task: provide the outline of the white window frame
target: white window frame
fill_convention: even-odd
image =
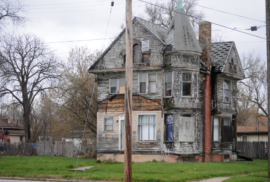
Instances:
[[[139,113],[137,116],[138,120],[137,118],[137,124],[136,122],[137,126],[137,141],[140,142],[156,142],[157,140],[157,113]],[[138,140],[140,139],[139,132],[139,116],[144,116],[147,115],[155,115],[155,139],[153,140]]]
[[[173,96],[173,89],[174,83],[173,85],[174,79],[174,72],[173,71],[171,72],[164,72],[164,98],[169,98]],[[172,87],[171,90],[172,88],[171,92],[171,96],[166,96],[166,75],[167,73],[171,73],[172,75],[172,82],[171,83]]]
[[[223,102],[225,103],[231,103],[231,81],[224,79],[222,83],[223,89],[223,95],[222,93],[223,97]],[[224,100],[224,91],[227,89],[224,89],[224,82],[228,82],[229,84],[229,101],[227,102]]]
[[[148,76],[150,75],[147,73],[138,73],[138,93],[141,94],[148,94],[148,86],[149,84],[148,85],[149,80]],[[141,74],[146,75],[146,92],[144,93],[140,93],[140,75],[143,75]]]
[[[220,142],[221,140],[221,129],[220,131],[221,125],[220,126],[221,122],[221,117],[213,116],[215,117],[211,117],[213,118],[212,121],[212,127],[213,125],[212,129],[213,133],[212,131],[212,141],[215,142]],[[218,117],[219,122],[217,123],[219,124],[218,127],[218,140],[215,140],[214,137],[214,133],[215,129],[214,131],[215,126],[218,126],[214,124],[216,123],[214,122],[216,117],[217,119]]]
[[[104,116],[103,123],[103,131],[106,132],[113,132],[114,130],[114,117],[112,116],[106,116],[105,118]],[[110,119],[111,117],[112,121],[112,130],[105,130],[105,121],[106,119]]]
[[[182,88],[181,92],[181,96],[184,97],[188,98],[193,97],[193,80],[194,82],[193,73],[191,72],[183,72],[181,76],[181,88]],[[191,91],[190,89],[190,95],[186,96],[183,95],[183,84],[184,82],[189,83],[190,82],[191,84],[191,89],[190,87]],[[187,73],[191,75],[191,81],[187,81],[183,81],[183,74],[184,74]]]
[[[149,94],[153,94],[157,93],[157,74],[155,73],[148,73],[148,83],[149,89],[148,87]],[[150,86],[151,86],[150,82],[151,82],[149,77],[151,76],[149,75],[155,75],[155,89],[156,87],[155,92],[151,92]]]

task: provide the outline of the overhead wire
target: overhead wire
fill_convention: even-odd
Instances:
[[[232,28],[216,23],[209,21],[199,18],[195,17],[191,15],[188,15],[184,13],[179,13],[181,12],[173,11],[176,13],[184,15],[190,17],[201,20],[206,21],[218,26],[232,30],[238,32],[252,36],[263,39],[267,39],[263,37],[262,37],[252,34],[245,32]],[[143,2],[144,2],[144,3],[159,7],[163,9],[170,10],[167,8],[165,8],[161,6],[145,1],[141,0],[137,0]]]
[[[251,18],[240,15],[235,14],[223,11],[212,8],[207,7],[199,5],[197,5],[195,6],[201,7],[207,9],[208,9],[219,12],[232,15],[235,16],[236,16],[247,19],[256,21],[264,23],[265,23],[267,22],[263,21]]]
[[[91,100],[89,106],[87,113],[86,122],[85,120],[84,130],[82,138],[82,143],[84,138],[86,128],[86,124],[88,121],[90,108],[91,108],[93,97],[93,93],[94,93],[97,81],[97,76],[95,79],[94,86],[92,92]],[[111,4],[111,8],[109,17],[109,21],[108,21],[106,30],[105,37],[104,42],[106,38],[106,37],[109,24],[111,16],[113,5],[114,7],[114,0],[112,0]],[[77,168],[79,160],[79,154],[78,156],[76,165],[76,169]],[[73,178],[72,182],[73,182],[74,178],[75,180],[76,171],[75,169]],[[99,68],[100,64],[100,62],[98,66]],[[80,147],[80,152],[81,150],[81,145]]]

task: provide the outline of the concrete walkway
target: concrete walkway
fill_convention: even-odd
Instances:
[[[221,182],[230,178],[231,177],[215,177],[217,178],[205,179],[206,180],[192,181],[193,182]]]

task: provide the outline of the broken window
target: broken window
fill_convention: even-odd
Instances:
[[[223,86],[223,101],[225,102],[229,102],[230,98],[229,100],[230,96],[230,82],[229,81],[225,81],[224,79]]]
[[[156,74],[149,74],[149,92],[152,93],[156,93]]]
[[[165,115],[165,141],[173,141],[173,115],[169,114],[171,115]]]
[[[165,73],[165,96],[172,96],[172,73]]]
[[[125,92],[125,78],[121,78],[123,79],[119,79],[119,92],[120,94],[124,94]]]
[[[218,117],[214,117],[213,128],[213,141],[218,141],[221,139],[219,138],[220,132],[220,118]]]
[[[115,94],[117,93],[117,79],[110,79],[110,93]]]
[[[147,93],[147,89],[146,91],[147,85],[147,74],[139,74],[139,93]]]
[[[156,116],[154,115],[139,115],[138,128],[138,136],[139,141],[155,140],[156,138]]]
[[[183,88],[182,86],[183,90],[182,95],[185,96],[191,96],[191,91],[192,83],[191,85],[192,78],[192,74],[190,73],[183,73],[182,76],[182,80]]]
[[[196,131],[195,124],[195,118],[190,114],[182,114],[179,123],[179,141],[188,142],[194,142],[195,140],[195,129]]]
[[[120,78],[122,79],[110,79],[110,92],[111,94],[115,94],[119,93],[120,94],[124,94],[125,92],[125,78]]]
[[[146,63],[149,63],[149,55],[145,53],[141,56],[143,56],[143,58],[142,62],[145,63],[145,66],[148,65]]]
[[[111,117],[109,118],[105,118],[104,121],[104,131],[113,131],[113,118]]]

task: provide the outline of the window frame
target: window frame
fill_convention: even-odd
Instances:
[[[148,88],[149,94],[153,94],[157,93],[157,73],[148,73]],[[154,82],[150,80],[150,75],[155,75],[155,92],[151,92],[150,86],[151,86],[150,82]]]
[[[174,142],[174,114],[164,114],[164,142]],[[172,134],[173,132],[173,137],[172,141],[168,141],[167,138],[168,133],[167,132],[167,117],[168,115],[172,115],[173,119],[173,127]]]
[[[103,126],[104,127],[103,130],[105,132],[113,132],[114,130],[114,117],[112,116],[106,116],[105,118],[104,116],[103,123],[104,121]],[[107,119],[112,119],[112,130],[104,130],[106,129],[105,124],[106,126],[105,121]]]
[[[231,81],[224,79],[222,83],[223,84],[222,87],[223,85],[223,103],[231,103]],[[225,97],[224,96],[225,96],[224,91],[227,90],[229,91],[229,101],[228,102],[224,100]],[[225,89],[224,86],[224,82],[228,82],[229,86],[229,89]]]
[[[212,141],[215,142],[221,142],[221,117],[217,116],[213,116],[212,119],[212,132],[213,130],[212,135]],[[214,140],[214,127],[216,126],[214,121],[216,117],[217,119],[218,117],[219,121],[218,124],[219,122],[218,129],[218,140]]]
[[[180,75],[182,76],[181,79],[181,87],[182,85],[181,96],[184,97],[185,97],[188,98],[193,97],[193,84],[192,86],[193,80],[193,73],[191,72],[184,72]],[[191,85],[190,91],[190,95],[186,95],[184,96],[183,93],[183,83],[190,83]],[[191,80],[189,81],[183,81],[183,74],[190,74],[191,76]]]
[[[173,85],[174,79],[174,72],[172,71],[170,72],[164,72],[164,98],[169,98],[173,96],[173,89],[174,83]],[[169,96],[166,95],[166,75],[169,73],[171,73],[172,77],[171,88],[171,95]]]
[[[150,74],[147,73],[138,73],[138,93],[141,94],[148,94],[148,79],[149,81],[148,76]],[[140,79],[140,75],[142,75],[142,74],[146,75],[146,82],[145,80],[146,84],[146,92],[145,93],[141,93],[140,90],[140,82],[141,84]]]
[[[112,78],[114,79],[109,79],[109,90],[110,94],[126,94],[124,93],[120,93],[120,79],[126,79],[124,78]],[[117,80],[116,85],[116,93],[112,93],[111,90],[111,80]]]
[[[231,126],[231,118],[229,117],[223,117],[223,126]],[[229,121],[229,125],[224,125],[225,121],[225,119],[228,119]]]
[[[157,140],[157,113],[138,113],[137,116],[138,120],[137,118],[137,141],[140,142],[156,142]],[[155,139],[153,140],[140,140],[139,127],[139,116],[145,116],[148,115],[155,115],[155,131],[154,129],[155,133]]]

